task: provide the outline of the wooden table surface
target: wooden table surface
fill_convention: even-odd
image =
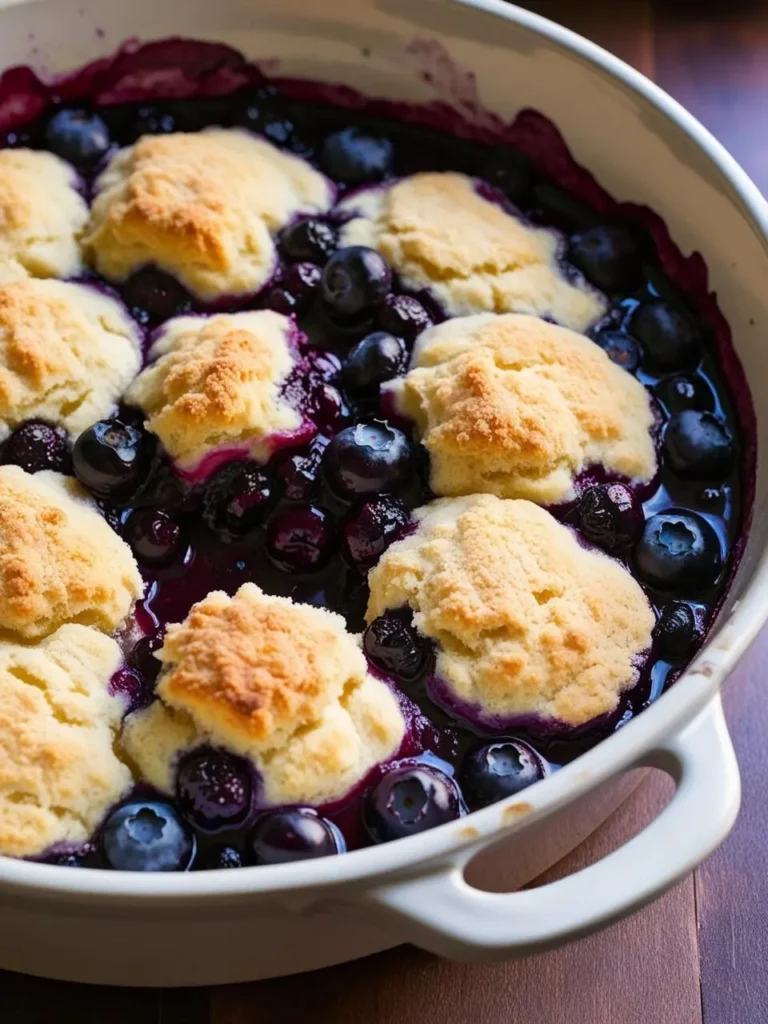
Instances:
[[[490,967],[452,964],[406,947],[348,965],[294,978],[212,990],[165,991],[109,990],[42,981],[0,972],[0,1023],[5,1024],[282,1024],[296,1020],[320,1024],[719,1024],[766,1024],[768,1018],[768,757],[765,752],[768,718],[761,666],[768,655],[768,632],[764,633],[730,681],[724,698],[743,773],[744,801],[739,824],[722,849],[690,879],[640,914],[574,946],[535,958]],[[764,190],[768,188],[768,0],[541,0],[524,5],[563,23],[602,44],[655,79],[700,118],[736,156]],[[564,874],[599,858],[649,822],[669,795],[669,781],[660,778],[641,789],[593,838],[557,869]]]

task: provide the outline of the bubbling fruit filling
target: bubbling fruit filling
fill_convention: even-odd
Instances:
[[[0,76],[0,119],[11,109],[19,122],[0,127],[0,854],[115,870],[178,871],[289,863],[411,836],[522,792],[622,727],[671,686],[702,644],[738,563],[749,520],[754,474],[754,422],[748,390],[699,256],[682,257],[655,213],[613,200],[572,157],[554,125],[532,110],[493,130],[434,109],[390,104],[318,84],[266,78],[227,47],[178,41],[151,45],[153,69],[168,51],[167,100],[140,47],[48,88],[28,73]]]

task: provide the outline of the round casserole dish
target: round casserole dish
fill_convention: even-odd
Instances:
[[[766,562],[768,479],[758,464],[753,522],[738,574],[708,642],[691,667],[667,694],[624,729],[527,793],[420,836],[334,858],[301,864],[177,875],[139,875],[77,870],[0,858],[0,967],[70,980],[123,985],[207,985],[264,978],[342,962],[406,941],[444,955],[488,961],[540,950],[596,930],[657,896],[705,858],[729,832],[740,802],[738,773],[717,692],[768,614],[768,569]],[[558,125],[577,158],[617,197],[647,204],[662,215],[683,252],[702,251],[747,376],[755,392],[768,383],[766,275],[768,271],[768,206],[740,168],[694,119],[639,74],[577,36],[511,5],[489,0],[331,0],[319,7],[310,0],[172,0],[29,0],[0,11],[0,68],[28,62],[49,76],[111,53],[127,38],[158,39],[178,34],[228,43],[253,60],[278,59],[281,74],[350,85],[369,95],[420,102],[436,99],[471,106],[475,85],[483,107],[509,121],[520,107],[538,108]],[[677,783],[676,797],[649,829],[597,865],[541,889],[503,894],[476,891],[463,874],[478,853],[492,848],[504,866],[506,887],[522,886],[571,849],[610,814],[649,765],[666,770]],[[768,413],[758,410],[758,454],[766,443]]]

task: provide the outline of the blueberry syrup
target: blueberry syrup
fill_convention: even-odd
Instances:
[[[575,758],[632,718],[671,684],[702,642],[743,550],[754,494],[755,420],[746,382],[700,255],[682,256],[660,217],[645,207],[615,201],[572,157],[556,127],[536,111],[524,110],[508,125],[486,113],[474,123],[441,102],[420,106],[366,99],[349,88],[273,79],[226,46],[177,39],[128,47],[48,86],[28,68],[12,68],[0,76],[0,145],[55,149],[70,154],[90,196],[101,156],[147,132],[196,131],[213,124],[255,130],[329,174],[340,195],[359,186],[424,170],[455,170],[474,176],[481,195],[563,235],[563,271],[607,291],[610,307],[591,335],[609,356],[647,387],[656,400],[659,473],[642,487],[590,466],[576,481],[577,498],[549,509],[587,544],[601,547],[626,565],[642,583],[658,617],[652,646],[637,667],[638,680],[612,715],[579,730],[533,720],[483,721],[476,709],[459,708],[435,674],[432,646],[409,636],[410,616],[399,613],[365,633],[371,671],[393,687],[407,722],[406,736],[393,762],[376,767],[340,802],[316,809],[265,808],[253,767],[211,751],[186,762],[175,804],[139,783],[129,803],[113,812],[100,835],[80,851],[57,849],[48,857],[58,863],[187,869],[259,863],[358,848],[465,812],[460,786],[471,809],[523,787]],[[91,433],[74,449],[75,473],[95,488],[108,521],[138,549],[147,592],[120,637],[127,661],[111,684],[133,710],[151,700],[163,630],[214,589],[233,593],[248,580],[271,593],[339,611],[356,633],[365,630],[366,571],[390,542],[407,533],[409,512],[431,499],[425,454],[379,390],[390,374],[402,373],[417,334],[446,316],[428,293],[410,294],[375,254],[338,250],[338,224],[331,216],[296,219],[278,238],[279,263],[262,293],[201,304],[173,279],[149,266],[121,286],[120,294],[151,346],[153,333],[171,316],[272,308],[294,318],[297,361],[282,394],[303,416],[297,431],[270,439],[270,460],[240,480],[235,466],[218,492],[209,490],[229,464],[248,460],[248,451],[236,446],[214,452],[190,472],[178,473],[148,440],[135,410],[120,410],[119,423]],[[5,461],[53,458],[51,443],[40,453],[22,438],[6,444]],[[361,426],[377,458],[345,461],[344,450]],[[670,524],[652,518],[672,509],[685,519]]]

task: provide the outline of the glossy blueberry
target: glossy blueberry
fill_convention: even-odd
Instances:
[[[357,185],[382,179],[390,172],[394,156],[394,146],[388,138],[372,134],[358,127],[352,126],[329,135],[324,142],[321,153],[321,165],[326,174],[334,180],[346,185]]]
[[[123,529],[124,537],[131,547],[138,562],[150,568],[162,568],[171,564],[179,553],[183,542],[183,533],[180,525],[164,511],[149,509],[135,509],[127,520]]]
[[[514,795],[544,777],[544,768],[540,759],[530,746],[518,740],[505,740],[480,747],[468,755],[461,769],[460,780],[463,792],[471,808],[482,807]]]
[[[672,416],[665,427],[663,441],[664,451],[670,466],[682,478],[697,480],[712,480],[724,478],[733,468],[736,452],[734,440],[726,425],[712,413],[693,410],[686,410]]]
[[[288,290],[280,286],[275,286],[268,289],[262,296],[261,303],[264,308],[280,314],[284,316],[290,316],[298,311],[298,303],[296,297]]]
[[[274,465],[274,475],[286,498],[293,501],[304,501],[311,497],[317,485],[321,470],[324,453],[329,441],[323,435],[317,435],[305,449],[285,451],[278,456]]]
[[[655,395],[670,415],[690,409],[702,411],[712,411],[714,407],[714,396],[711,388],[704,378],[697,375],[666,377],[657,384],[654,390]]]
[[[351,511],[342,527],[342,545],[344,553],[348,560],[362,572],[366,572],[376,563],[387,548],[404,533],[410,521],[410,514],[403,501],[390,496],[382,495],[367,502]]]
[[[714,529],[705,518],[693,512],[673,509],[653,516],[646,522],[643,534],[634,549],[634,562],[640,576],[649,584],[663,590],[689,590],[711,586],[720,573],[723,563],[720,542]]]
[[[378,331],[366,336],[350,351],[343,368],[343,378],[345,385],[352,394],[365,395],[375,394],[381,384],[403,373],[407,364],[407,350],[403,339],[382,331]]]
[[[122,287],[121,292],[124,301],[135,318],[144,325],[158,324],[170,318],[188,313],[192,307],[192,298],[183,286],[173,277],[153,267],[145,267],[133,274]]]
[[[602,291],[615,292],[632,290],[640,281],[641,259],[639,250],[631,234],[621,226],[603,225],[587,229],[571,237],[568,249],[568,260],[581,271],[589,282]]]
[[[432,318],[422,303],[412,296],[402,295],[388,295],[378,309],[376,320],[378,328],[388,333],[401,338],[408,344],[413,343],[418,335],[433,325]]]
[[[413,461],[410,443],[403,432],[379,420],[367,423],[359,423],[342,431],[333,438],[325,453],[324,464],[325,476],[333,490],[340,496],[349,500],[377,493],[395,490],[406,482],[411,474]]]
[[[698,634],[694,612],[689,605],[683,602],[672,602],[665,606],[654,628],[653,637],[660,657],[673,664],[681,664],[687,660]]]
[[[294,297],[296,311],[302,312],[309,307],[314,295],[318,290],[322,277],[322,269],[317,265],[307,261],[297,263],[289,267],[285,273],[283,281],[284,288]]]
[[[325,221],[314,218],[304,218],[296,221],[284,228],[279,237],[279,242],[282,253],[289,260],[295,262],[307,262],[321,265],[325,264],[330,256],[338,249],[339,235],[337,228]]]
[[[50,120],[45,131],[44,139],[46,148],[63,159],[78,166],[91,165],[105,156],[111,145],[110,133],[104,121],[95,113],[82,110],[61,109]]]
[[[323,269],[322,286],[323,297],[327,307],[332,314],[343,319],[354,319],[370,314],[375,306],[383,300],[390,290],[392,283],[392,276],[388,264],[376,250],[362,246],[351,246],[337,251],[330,258]]]
[[[16,429],[8,438],[0,450],[0,460],[3,464],[19,466],[29,473],[50,470],[62,473],[70,473],[72,466],[72,454],[68,434],[62,427],[54,426],[38,421],[28,421]]]
[[[620,331],[606,330],[595,334],[593,339],[598,346],[603,349],[613,362],[632,374],[639,366],[641,358],[640,348],[635,340],[629,335]]]
[[[196,752],[185,758],[178,770],[176,788],[178,802],[185,815],[199,828],[210,831],[237,825],[245,819],[250,811],[252,790],[251,776],[247,764],[242,760],[223,751],[205,749]]]
[[[345,852],[344,838],[334,824],[320,816],[314,809],[306,807],[296,807],[267,812],[260,817],[249,835],[248,844],[252,861],[257,865],[278,864],[313,859]]]
[[[207,485],[203,499],[202,517],[209,529],[226,542],[236,542],[244,539],[261,528],[273,506],[275,498],[274,487],[270,477],[266,471],[254,463],[247,461],[236,461],[222,466],[212,477]]]
[[[243,862],[241,854],[233,847],[226,846],[215,852],[215,855],[209,858],[207,866],[214,869],[225,869],[229,870],[239,868],[243,866]]]
[[[413,835],[460,817],[463,811],[461,795],[455,782],[438,768],[422,764],[403,764],[388,771],[377,785],[367,794],[364,812],[365,825],[373,840],[380,843]]]
[[[642,535],[644,520],[642,505],[631,490],[623,484],[614,483],[590,486],[580,497],[578,509],[581,529],[587,539],[607,550],[614,551],[628,547]]]
[[[631,331],[642,345],[645,365],[653,371],[666,373],[693,369],[699,362],[701,355],[701,335],[698,325],[690,314],[662,300],[654,300],[640,305],[631,320]]]
[[[195,850],[194,836],[171,804],[158,800],[136,800],[121,806],[109,815],[101,835],[101,844],[104,857],[109,867],[115,870],[130,871],[185,871],[190,866]]]
[[[115,501],[124,501],[134,495],[149,475],[154,449],[152,438],[145,431],[113,419],[98,422],[83,432],[75,443],[73,453],[73,469],[80,483],[99,498]]]
[[[412,684],[422,679],[429,674],[433,667],[434,656],[431,642],[419,634],[404,614],[388,613],[375,619],[365,630],[363,644],[366,655],[379,670],[405,684]]]
[[[329,436],[337,433],[349,424],[352,418],[351,410],[342,392],[332,384],[324,383],[319,383],[312,386],[304,402],[304,410],[320,432]]]
[[[300,573],[316,571],[326,564],[336,545],[336,531],[332,515],[325,509],[304,502],[283,510],[271,520],[267,531],[266,552],[273,563],[283,571]]]
[[[129,664],[142,678],[146,684],[152,685],[159,675],[161,664],[154,654],[164,645],[164,633],[162,629],[141,637],[135,644],[128,657]]]
[[[529,157],[525,154],[511,146],[497,147],[482,166],[479,176],[493,186],[498,189],[514,202],[518,202],[525,196],[531,185],[533,177],[533,164]]]

